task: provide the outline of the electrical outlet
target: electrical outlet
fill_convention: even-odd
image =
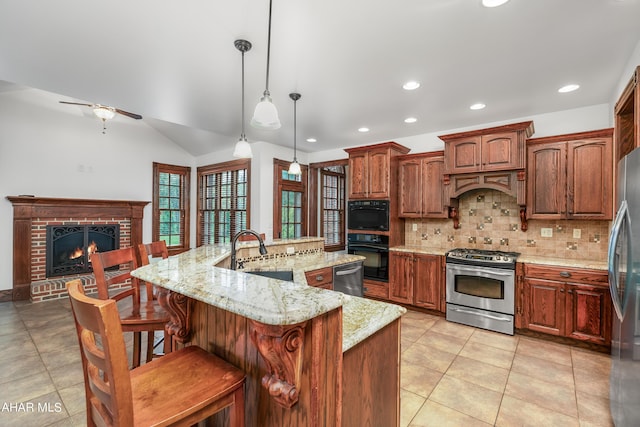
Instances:
[[[418,225],[415,223],[413,223],[412,226],[412,231],[417,231],[418,229]]]
[[[551,228],[541,228],[541,237],[552,237],[553,235],[553,229]]]
[[[289,254],[294,254],[295,252],[295,247],[286,247],[286,253]]]
[[[581,237],[581,229],[573,229],[573,238],[578,239],[582,238]]]

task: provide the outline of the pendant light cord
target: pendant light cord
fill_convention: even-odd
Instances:
[[[245,140],[246,139],[245,134],[245,129],[244,125],[245,117],[245,69],[244,56],[245,52],[244,50],[240,53],[242,53],[242,85],[241,83],[242,97],[241,107],[242,109],[241,116],[242,120],[241,127],[241,139]]]
[[[266,75],[265,94],[269,94],[269,83],[270,49],[271,31],[272,9],[272,0],[270,0],[269,3],[269,9],[268,30],[267,53],[267,60]]]
[[[297,144],[296,142],[297,126],[297,100],[294,100],[294,162],[297,162],[297,155],[296,157],[297,152],[296,148]]]

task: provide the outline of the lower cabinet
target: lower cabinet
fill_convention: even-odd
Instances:
[[[525,275],[524,282],[525,294],[524,327],[531,330],[559,336],[572,338],[604,345],[611,345],[611,326],[612,306],[607,281],[607,273],[600,270],[578,269],[536,265],[525,265]]]
[[[441,311],[441,297],[443,290],[442,273],[442,256],[416,253],[391,251],[389,255],[390,272],[389,277],[389,299],[396,302]]]
[[[333,267],[326,267],[321,269],[313,270],[305,272],[306,279],[308,285],[325,289],[333,290]]]

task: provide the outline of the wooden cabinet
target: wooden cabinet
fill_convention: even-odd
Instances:
[[[621,159],[636,148],[640,146],[640,65],[635,70],[630,80],[617,101],[614,110],[615,130],[614,166]]]
[[[412,218],[445,218],[449,215],[445,203],[445,198],[443,182],[444,164],[443,151],[399,156],[399,179],[398,183],[399,201],[399,217]]]
[[[309,286],[319,287],[325,289],[333,290],[333,267],[326,267],[321,269],[313,270],[305,272],[306,279]]]
[[[369,146],[360,147],[344,150],[349,153],[349,169],[348,173],[349,181],[349,199],[389,199],[391,196],[390,188],[393,181],[394,185],[394,190],[397,177],[397,163],[396,156],[408,153],[409,149],[393,142],[386,143]]]
[[[460,133],[439,136],[445,143],[444,155],[445,159],[445,174],[458,174],[521,169],[525,168],[525,139],[533,134],[533,122],[529,121],[509,125]]]
[[[613,213],[613,179],[612,142],[613,128],[603,130],[532,139],[527,142],[528,165],[527,170],[527,217],[533,219],[588,219],[611,220]]]
[[[526,264],[524,284],[525,292],[525,328],[544,333],[577,339],[603,345],[610,345],[611,337],[611,301],[607,284],[607,272],[598,270],[567,268]]]
[[[378,299],[389,300],[389,283],[381,281],[374,280],[364,279],[363,286],[363,292],[365,297],[369,297]]]
[[[437,255],[392,251],[389,255],[390,270],[389,281],[389,299],[396,302],[441,311],[441,297],[444,286],[442,272],[442,257]]]

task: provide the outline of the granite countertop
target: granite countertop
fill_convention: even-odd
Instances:
[[[516,261],[522,263],[548,265],[553,266],[581,268],[603,270],[607,270],[607,261],[584,260],[578,259],[572,259],[553,257],[547,257],[536,255],[521,254]],[[390,251],[407,252],[420,253],[434,255],[445,255],[448,249],[424,247],[423,246],[401,245],[401,246],[390,247]]]
[[[230,245],[203,246],[133,270],[132,275],[146,281],[192,298],[269,325],[290,325],[308,320],[339,307],[343,306],[343,352],[347,350],[403,315],[407,309],[396,305],[347,295],[306,285],[305,271],[361,260],[358,256],[333,253],[325,253],[301,256],[285,257],[273,260],[245,264],[245,270],[294,270],[294,281],[290,282],[258,276],[214,266],[230,256]]]

